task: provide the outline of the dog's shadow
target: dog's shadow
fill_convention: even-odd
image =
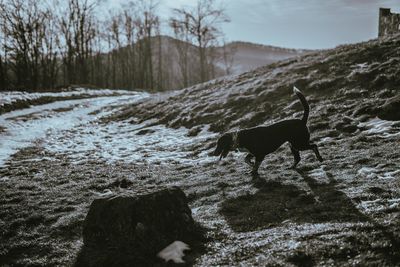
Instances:
[[[267,181],[261,178],[257,175],[253,175],[252,183],[260,190],[253,194],[243,195],[232,199],[228,199],[224,201],[220,210],[231,227],[236,231],[249,231],[276,226],[287,220],[303,223],[307,222],[312,223],[335,222],[356,222],[368,220],[354,205],[350,199],[342,192],[335,188],[336,183],[333,177],[329,175],[329,182],[321,184],[309,176],[303,171],[296,170],[311,188],[311,192],[307,192],[293,185],[285,184],[275,181]]]

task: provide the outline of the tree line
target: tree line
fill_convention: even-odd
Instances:
[[[195,6],[173,9],[172,16],[164,22],[157,13],[157,3],[152,0],[136,0],[125,2],[111,11],[107,11],[102,4],[93,0],[40,0],[0,0],[0,90],[26,90],[35,91],[73,85],[92,85],[103,88],[143,89],[156,91],[181,88],[213,78],[225,71],[229,71],[228,63],[225,70],[215,66],[217,61],[227,62],[227,50],[216,49],[224,36],[220,29],[221,24],[229,21],[222,8],[218,7],[216,0],[198,0]],[[168,29],[174,38],[169,37],[162,33],[163,29]]]

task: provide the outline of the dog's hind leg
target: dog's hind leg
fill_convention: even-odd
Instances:
[[[251,159],[255,157],[251,154],[248,154],[245,158],[245,164],[246,162],[249,166],[253,167],[254,165],[254,163],[250,160],[253,160]]]
[[[299,151],[295,149],[291,144],[290,147],[292,153],[294,157],[294,162],[292,166],[289,168],[294,168],[292,169],[296,168],[297,165],[301,159]]]
[[[310,147],[314,152],[317,158],[320,162],[323,162],[323,159],[320,154],[318,148],[316,144],[310,144]]]
[[[310,143],[306,145],[299,148],[298,150],[302,151],[305,150],[313,150],[317,158],[320,162],[323,162],[323,159],[320,154],[318,148],[316,144]],[[296,148],[297,150],[297,147]]]

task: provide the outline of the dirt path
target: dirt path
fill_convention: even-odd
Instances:
[[[67,105],[21,112],[3,119],[13,124],[19,145],[10,146],[15,154],[5,159],[0,171],[0,265],[33,265],[38,266],[71,265],[82,245],[81,226],[91,201],[96,198],[140,187],[156,187],[160,185],[178,185],[188,194],[194,218],[208,228],[207,252],[196,261],[198,266],[268,266],[310,266],[314,265],[333,266],[395,266],[399,263],[400,213],[400,196],[398,163],[391,160],[400,158],[396,136],[382,136],[382,132],[375,131],[324,139],[322,134],[314,135],[326,160],[322,165],[309,153],[304,153],[298,170],[290,170],[292,157],[288,148],[283,147],[263,163],[259,177],[252,177],[243,163],[243,155],[236,152],[220,163],[207,155],[209,142],[216,137],[205,130],[195,137],[189,137],[186,129],[170,129],[147,122],[139,124],[132,120],[102,123],[99,119],[130,99],[97,99],[99,104],[84,105],[72,102]],[[59,122],[60,127],[44,128],[44,121]],[[24,129],[37,129],[41,134],[26,135]],[[70,125],[63,118],[73,119]],[[370,145],[379,139],[379,146]],[[5,133],[10,133],[8,126]]]
[[[116,96],[97,97],[89,99],[82,99],[61,101],[43,105],[33,106],[29,108],[15,111],[0,115],[0,123],[1,127],[0,136],[0,165],[4,163],[11,155],[20,149],[29,146],[32,141],[46,137],[46,135],[51,136],[64,130],[72,129],[79,125],[83,125],[95,120],[99,117],[104,116],[119,106],[124,104],[133,103],[149,95],[142,93]]]

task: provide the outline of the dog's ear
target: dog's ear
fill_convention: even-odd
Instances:
[[[218,139],[216,148],[214,152],[213,153],[214,156],[220,156],[220,159],[225,158],[228,154],[232,146],[232,142],[233,142],[231,134],[225,134]]]

